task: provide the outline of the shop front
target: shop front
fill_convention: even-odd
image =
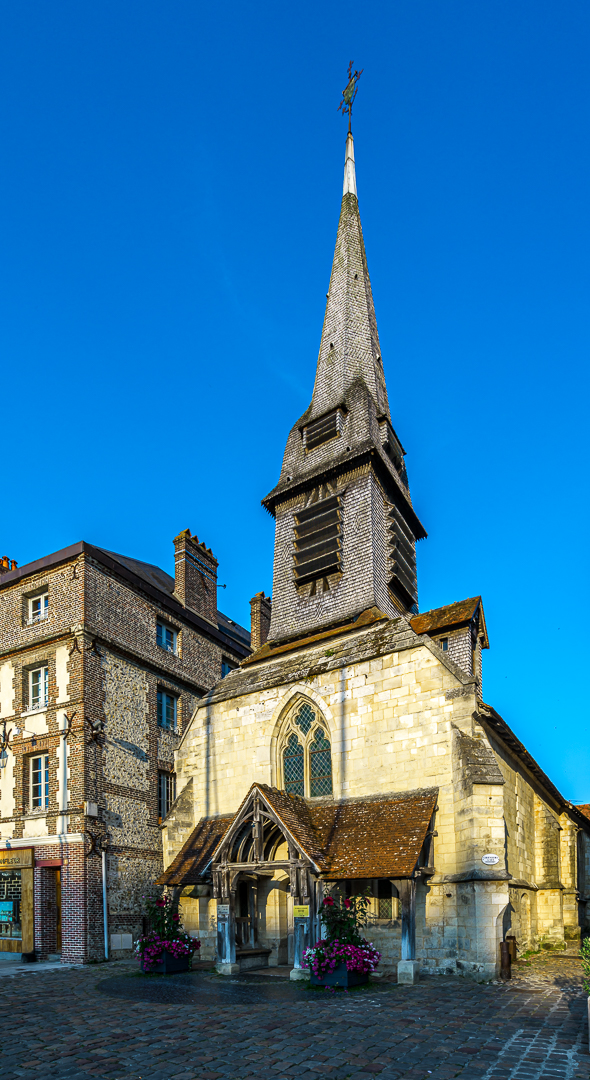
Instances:
[[[34,848],[21,848],[16,850],[10,849],[0,851],[0,953],[32,953],[34,949],[34,901],[33,897],[34,861]]]

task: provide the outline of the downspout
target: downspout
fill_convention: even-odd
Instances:
[[[106,862],[106,850],[103,848],[101,852],[102,878],[103,915],[104,944],[105,960],[109,960],[108,939],[108,925],[107,902]]]

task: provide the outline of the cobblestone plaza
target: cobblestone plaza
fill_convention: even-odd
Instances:
[[[56,1077],[77,1080],[100,1076],[112,1080],[217,1080],[247,1077],[265,1078],[320,1077],[355,1080],[411,1078],[415,1080],[473,1080],[536,1080],[540,1078],[587,1080],[590,1076],[586,996],[582,989],[579,959],[541,955],[514,966],[511,983],[482,985],[451,977],[427,978],[415,986],[399,986],[389,981],[376,981],[368,988],[346,994],[315,991],[285,979],[254,974],[227,979],[203,970],[180,976],[141,976],[130,962],[56,970],[30,969],[0,976],[2,1039],[0,1075],[3,1079]]]

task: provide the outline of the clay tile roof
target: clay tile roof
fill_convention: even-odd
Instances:
[[[229,827],[246,811],[254,791],[258,791],[302,851],[328,880],[383,877],[400,878],[411,876],[416,867],[437,801],[438,789],[434,788],[404,793],[336,801],[311,801],[257,783],[252,787],[235,815],[212,819],[201,819],[175,860],[160,878],[157,884],[178,885],[197,884]]]
[[[316,803],[309,806],[315,832],[328,864],[327,875],[332,879],[352,878],[409,877],[416,867],[437,800],[438,788],[402,794],[363,799],[352,799],[337,803]]]
[[[590,804],[575,804],[575,808],[582,814],[586,817],[590,819]]]
[[[184,885],[197,884],[208,865],[215,849],[234,819],[234,814],[200,820],[176,857],[167,869],[157,881],[157,885]]]
[[[483,648],[489,648],[489,644],[486,631],[481,596],[471,598],[422,613],[411,618],[410,623],[415,633],[420,634],[437,632],[445,629],[449,630],[469,623],[479,607],[480,611],[480,627],[484,635]]]

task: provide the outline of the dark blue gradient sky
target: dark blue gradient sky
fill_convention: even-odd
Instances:
[[[590,801],[587,612],[589,279],[590,221],[589,147],[590,5],[582,0],[407,0],[389,3],[207,4],[193,0],[104,0],[94,3],[7,0],[0,13],[1,261],[0,303],[2,475],[1,551],[22,564],[81,539],[173,569],[172,536],[190,526],[220,559],[221,606],[232,618],[248,621],[250,595],[272,586],[273,527],[259,500],[275,483],[288,430],[310,401],[339,209],[346,125],[336,110],[349,59],[364,68],[354,122],[360,204],[394,424],[404,444],[415,506],[430,535],[419,547],[421,610],[482,593],[492,643],[485,659],[484,692],[569,799]]]

